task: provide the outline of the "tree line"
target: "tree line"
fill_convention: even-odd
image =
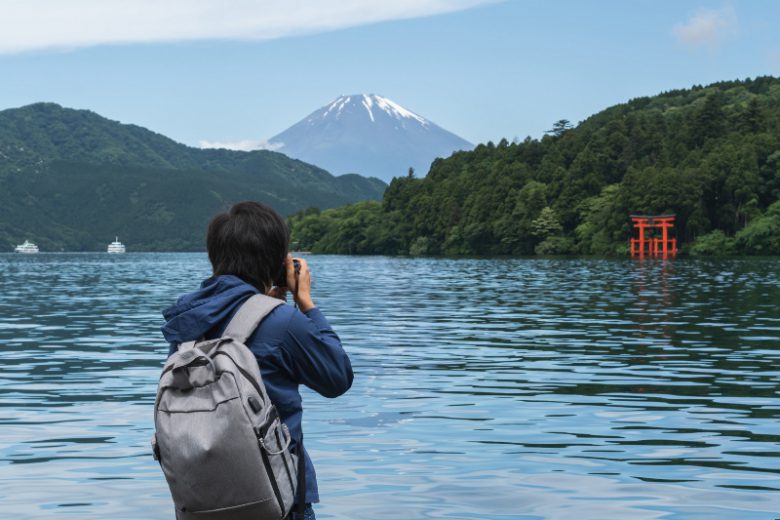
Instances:
[[[684,254],[780,254],[780,78],[761,77],[742,81],[730,81],[634,99],[591,116],[575,127],[562,118],[542,139],[481,144],[472,151],[455,153],[451,157],[434,161],[427,176],[418,179],[412,171],[391,181],[381,201],[362,202],[329,210],[308,209],[289,217],[293,244],[300,249],[323,253],[413,255],[481,255],[626,254],[632,230],[629,214],[676,214],[676,236]]]

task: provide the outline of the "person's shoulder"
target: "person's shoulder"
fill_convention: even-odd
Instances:
[[[274,308],[269,314],[267,319],[275,321],[282,321],[287,322],[292,319],[295,315],[297,311],[294,307],[286,303],[284,303]]]
[[[290,324],[293,320],[297,311],[290,305],[284,303],[272,309],[266,317],[260,323],[257,330],[258,334],[254,334],[256,339],[262,338],[265,342],[276,343],[280,342],[283,338],[286,331],[290,329]]]
[[[308,317],[296,307],[285,303],[285,304],[278,306],[268,318],[272,318],[273,322],[279,326],[283,327],[286,331],[294,333],[307,329],[310,325],[310,321]]]
[[[296,307],[286,303],[275,308],[261,324],[265,333],[272,335],[280,342],[287,340],[295,341],[295,337],[299,339],[313,333],[316,329],[316,325],[312,319],[308,314],[301,311]]]

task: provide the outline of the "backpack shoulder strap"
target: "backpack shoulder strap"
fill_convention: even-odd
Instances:
[[[274,309],[285,302],[282,300],[274,298],[261,294],[256,294],[243,303],[231,320],[225,330],[223,336],[231,338],[241,343],[245,343],[252,334],[261,321]]]
[[[189,350],[193,349],[197,341],[193,340],[191,341],[183,342],[178,345],[177,348],[178,351],[182,351]]]

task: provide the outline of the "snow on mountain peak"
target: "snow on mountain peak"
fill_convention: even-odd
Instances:
[[[372,122],[376,122],[374,109],[380,110],[397,120],[408,119],[412,119],[424,126],[428,126],[429,122],[424,118],[401,106],[388,98],[374,94],[359,94],[346,96],[342,95],[328,105],[323,109],[322,116],[324,118],[331,115],[338,118],[344,109],[353,105],[359,103],[363,106]]]
[[[307,117],[270,139],[270,143],[278,145],[277,152],[317,165],[336,175],[352,173],[374,176],[388,182],[394,177],[407,175],[410,167],[419,172],[426,172],[436,157],[447,157],[457,150],[469,150],[473,148],[472,144],[405,108],[386,97],[374,94],[354,94],[340,96],[312,112]]]
[[[323,115],[323,117],[327,116],[331,111],[335,109],[337,114],[350,102],[352,96],[341,96],[338,98],[328,106]]]
[[[372,95],[373,98],[378,107],[394,117],[399,118],[410,118],[416,120],[426,126],[429,122],[424,118],[406,109],[400,105],[387,98],[376,95]]]
[[[375,121],[372,110],[373,102],[371,96],[363,94],[362,99],[362,103],[368,112],[370,118],[373,123]]]

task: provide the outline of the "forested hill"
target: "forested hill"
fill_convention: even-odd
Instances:
[[[42,251],[77,250],[103,250],[116,234],[132,250],[204,250],[205,226],[212,215],[236,201],[250,199],[266,202],[285,215],[308,207],[328,208],[366,199],[379,199],[386,186],[382,181],[353,175],[334,177],[324,170],[271,151],[242,152],[225,150],[205,150],[189,147],[138,126],[122,124],[109,120],[89,111],[68,109],[52,103],[41,103],[0,112],[0,251],[8,251],[27,238],[38,243]]]
[[[547,136],[518,143],[488,143],[434,162],[427,177],[393,179],[381,202],[369,202],[321,212],[310,210],[289,219],[299,247],[321,252],[346,253],[486,255],[562,254],[625,254],[631,232],[630,213],[677,213],[677,235],[685,250],[699,255],[716,251],[780,255],[780,78],[762,77],[751,80],[723,82],[634,99],[596,114],[574,128],[562,119]]]

